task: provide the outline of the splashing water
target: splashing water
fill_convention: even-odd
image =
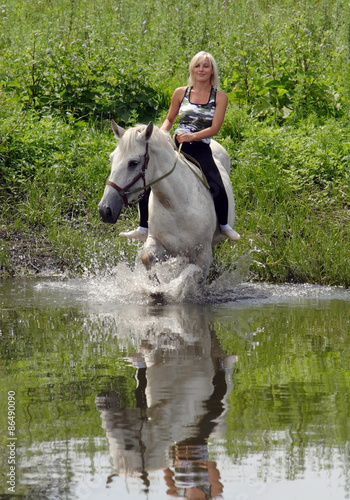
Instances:
[[[170,303],[193,302],[202,303],[227,301],[227,290],[234,290],[239,284],[248,279],[251,257],[248,255],[239,259],[235,264],[234,269],[223,273],[220,277],[210,284],[204,284],[200,282],[202,274],[201,269],[193,264],[189,264],[184,258],[178,257],[170,259],[164,263],[158,264],[151,271],[147,271],[141,263],[137,263],[133,270],[126,264],[119,264],[106,275],[93,278],[96,287],[91,293],[101,297],[107,293],[110,300],[125,303]]]
[[[249,269],[252,257],[248,254],[240,258],[230,270],[225,271],[211,283],[200,284],[201,270],[196,266],[179,257],[171,259],[164,263],[156,265],[151,271],[147,271],[141,262],[137,262],[133,269],[126,263],[120,263],[115,267],[107,269],[102,273],[95,274],[87,273],[81,278],[58,280],[39,284],[39,288],[46,287],[60,289],[79,300],[101,306],[136,304],[141,305],[153,305],[189,303],[210,304],[233,303],[239,301],[259,301],[264,300],[273,301],[296,300],[308,298],[327,298],[337,296],[346,300],[350,299],[350,291],[340,288],[311,285],[275,285],[249,282]]]
[[[187,262],[184,258],[178,257],[170,259],[163,263],[156,265],[148,272],[141,262],[136,261],[135,267],[131,268],[127,263],[123,262],[112,268],[108,268],[102,273],[90,273],[88,270],[82,278],[77,278],[52,281],[49,287],[60,288],[79,296],[80,298],[102,304],[157,304],[191,302],[199,303],[226,302],[229,296],[233,299],[234,291],[242,281],[247,280],[249,275],[250,255],[239,259],[235,264],[234,269],[225,272],[218,278],[210,284],[199,283],[202,273],[200,268]],[[42,282],[41,286],[45,286]]]

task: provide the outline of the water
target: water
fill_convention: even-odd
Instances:
[[[310,286],[275,286],[240,282],[245,267],[244,261],[238,271],[225,275],[204,290],[197,289],[195,267],[184,267],[176,280],[169,266],[157,271],[158,282],[140,267],[133,271],[121,265],[104,276],[88,276],[78,279],[46,277],[0,281],[0,365],[1,369],[0,436],[1,455],[0,498],[57,499],[93,499],[162,500],[166,498],[220,498],[231,500],[329,498],[349,499],[350,487],[349,453],[350,415],[350,291],[337,288]],[[8,427],[9,408],[14,410],[15,435],[11,437]]]

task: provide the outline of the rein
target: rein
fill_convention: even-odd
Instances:
[[[155,180],[147,184],[146,181],[145,176],[149,161],[149,145],[146,141],[146,151],[144,157],[144,162],[140,172],[136,175],[132,181],[123,188],[109,180],[105,183],[115,189],[116,189],[124,201],[125,207],[136,204],[144,198],[149,187],[170,175],[175,169],[182,147],[182,143],[177,150],[178,153],[173,166],[168,172]],[[199,163],[199,162],[186,153],[182,153],[185,162],[190,169],[208,190],[210,188]],[[127,198],[128,195],[137,193],[142,191],[142,194],[135,200],[129,202]],[[143,187],[130,190],[130,189],[139,179],[143,179]],[[200,176],[192,167],[186,158],[198,166],[202,175]]]
[[[210,187],[203,171],[199,162],[194,158],[186,153],[182,152],[183,157],[184,155],[184,160],[187,165],[194,174],[202,183],[207,189],[210,189]],[[198,174],[192,167],[191,163],[190,163],[185,159],[191,160],[189,161],[195,164],[196,164],[199,169],[201,173],[201,175]],[[180,144],[180,146],[178,150],[179,154],[181,152],[182,144]]]

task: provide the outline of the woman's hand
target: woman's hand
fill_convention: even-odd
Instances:
[[[181,133],[176,135],[176,138],[179,143],[183,143],[186,142],[191,143],[195,140],[194,138],[194,134],[188,133]]]

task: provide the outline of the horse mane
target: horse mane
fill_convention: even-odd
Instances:
[[[145,130],[146,125],[140,124],[125,131],[125,133],[119,143],[118,147],[122,148],[123,153],[128,154],[132,152],[134,144],[137,139],[138,134]],[[175,148],[175,144],[169,133],[162,130],[158,127],[154,125],[154,126],[151,138],[149,142],[151,148],[153,144],[157,144],[158,147],[165,148],[169,148],[169,143],[174,150]]]

